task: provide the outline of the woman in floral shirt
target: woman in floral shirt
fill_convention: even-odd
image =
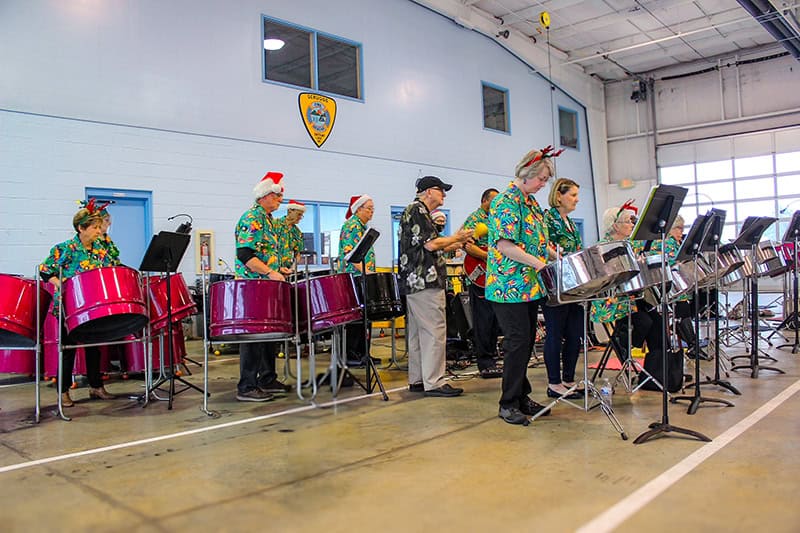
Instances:
[[[70,239],[54,246],[45,260],[39,267],[41,278],[52,284],[58,292],[63,281],[82,272],[102,267],[119,265],[118,257],[111,253],[102,238],[104,226],[101,210],[95,207],[94,201],[90,200],[86,207],[81,208],[73,217],[73,227],[77,234]],[[88,347],[84,349],[89,387],[89,397],[106,400],[115,398],[104,387],[100,370],[100,352],[98,347]],[[75,404],[68,393],[72,383],[72,377],[76,349],[63,349],[63,378],[60,384],[62,407],[71,407]],[[61,330],[64,344],[76,344],[68,336],[65,330]],[[54,298],[53,312],[58,316],[57,298]]]

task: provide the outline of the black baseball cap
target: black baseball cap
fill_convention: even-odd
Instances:
[[[453,185],[445,183],[439,178],[435,176],[426,176],[419,178],[416,182],[417,193],[420,193],[431,188],[438,187],[445,191],[449,191]]]

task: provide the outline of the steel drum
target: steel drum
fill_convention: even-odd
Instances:
[[[695,288],[696,283],[699,289],[714,284],[714,273],[712,268],[705,260],[702,256],[698,256],[697,261],[687,261],[682,263],[676,264],[673,268],[672,276],[675,289],[670,291],[670,299],[674,299],[693,292]]]
[[[606,243],[600,243],[572,254],[567,255],[556,261],[547,264],[540,272],[543,281],[553,303],[557,303],[557,296],[560,291],[560,303],[591,298],[606,290],[626,282],[638,275],[639,267],[628,241],[613,241]]]
[[[308,280],[299,281],[295,286],[298,304],[299,328],[301,332],[307,331],[308,318],[306,299],[307,290],[310,285],[311,321],[311,328],[314,333],[352,322],[362,320],[362,314],[361,305],[358,298],[354,280],[352,275],[347,273],[315,277]]]
[[[778,252],[776,248],[776,243],[772,241],[761,241],[757,251],[760,263],[766,265],[766,271],[764,275],[771,277],[781,276],[790,270],[790,265],[783,254]]]
[[[367,318],[372,321],[388,320],[399,317],[405,314],[400,295],[396,276],[393,272],[368,273],[365,277],[367,297],[361,299],[361,281],[358,277],[354,279],[360,300],[365,302]]]
[[[31,350],[0,350],[0,373],[7,373],[33,375],[35,372],[35,351]]]
[[[36,281],[28,278],[6,274],[0,274],[0,346],[13,347],[31,347],[35,345],[36,333]],[[40,283],[40,290],[39,295],[40,301],[39,324],[41,325],[51,301],[51,295],[45,290],[46,283]]]
[[[631,295],[643,292],[646,289],[657,286],[661,288],[665,271],[668,289],[671,285],[672,278],[670,268],[662,270],[661,256],[653,254],[641,257],[637,261],[639,269],[638,274],[629,280],[621,284],[615,288],[615,293],[626,295]]]
[[[197,313],[197,306],[181,273],[173,273],[170,279],[171,307],[172,323],[178,322],[191,315]],[[150,297],[150,310],[151,328],[155,331],[162,329],[167,326],[169,316],[167,302],[167,278],[163,276],[158,278],[150,278],[147,285]]]
[[[129,373],[139,373],[145,371],[146,345],[141,342],[136,342],[123,345],[125,368]],[[173,365],[169,365],[169,347],[165,332],[163,343],[164,345],[164,359],[167,366],[179,365],[186,354],[185,339],[181,328],[173,328],[172,337],[173,361]],[[152,369],[159,369],[160,365],[161,343],[158,336],[154,336],[151,342],[152,350]]]
[[[148,315],[139,272],[126,266],[115,266],[95,269],[82,272],[62,282],[65,326],[71,338],[78,342],[92,343],[118,340],[143,329],[148,324]]]
[[[794,251],[794,242],[786,242],[776,246],[776,251],[783,257],[790,269],[793,268],[795,256]]]
[[[744,255],[732,244],[726,244],[718,248],[718,253],[716,257],[717,268],[719,272],[719,276],[722,278],[729,275],[738,270],[744,265]]]
[[[213,339],[226,340],[252,340],[281,338],[291,335],[294,331],[292,318],[291,285],[287,282],[262,279],[240,279],[221,281],[211,284],[209,302],[210,312],[210,334]]]

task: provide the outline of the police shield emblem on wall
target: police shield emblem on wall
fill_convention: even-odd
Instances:
[[[301,115],[306,129],[314,143],[319,147],[326,141],[332,130],[336,116],[336,102],[331,98],[312,93],[299,93],[299,106]]]

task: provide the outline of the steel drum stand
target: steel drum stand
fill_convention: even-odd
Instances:
[[[796,211],[793,217],[792,222],[787,232],[787,236],[791,233],[793,246],[793,263],[791,268],[792,276],[792,297],[793,309],[791,314],[787,316],[778,328],[785,327],[791,327],[794,331],[794,344],[784,344],[776,347],[780,349],[791,346],[793,354],[797,354],[800,349],[800,325],[798,311],[800,308],[800,296],[798,292],[798,274],[797,270],[798,264],[798,242],[800,239],[800,216],[797,215],[800,211]],[[788,240],[784,237],[784,241]]]

